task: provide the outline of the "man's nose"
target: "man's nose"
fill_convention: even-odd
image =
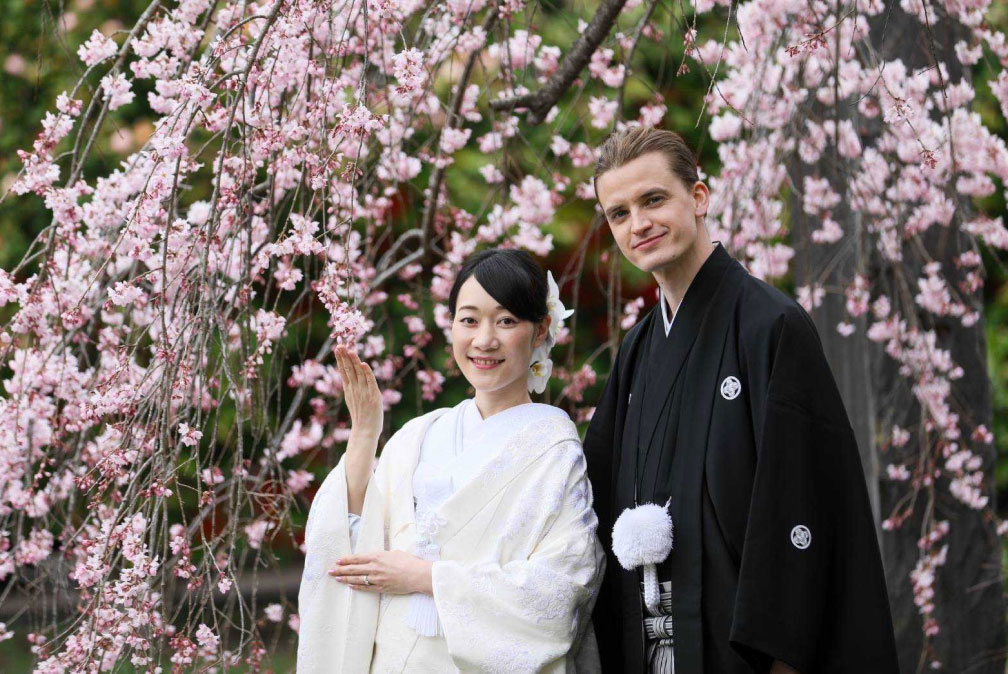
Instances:
[[[650,218],[644,212],[637,210],[632,210],[630,215],[631,221],[631,232],[635,234],[646,232],[652,225]]]

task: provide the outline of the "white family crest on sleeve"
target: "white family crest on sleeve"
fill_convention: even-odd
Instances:
[[[720,390],[722,397],[727,400],[733,400],[739,396],[742,389],[741,384],[738,378],[734,376],[728,376],[721,382]]]
[[[790,536],[792,544],[800,550],[807,549],[811,543],[811,533],[808,527],[799,524],[793,527]]]
[[[665,561],[673,547],[673,524],[666,507],[651,503],[645,503],[632,508],[625,509],[614,524],[612,535],[613,550],[621,566],[629,571],[643,566],[644,571],[644,582],[645,604],[652,609],[656,609],[660,600],[656,565]]]

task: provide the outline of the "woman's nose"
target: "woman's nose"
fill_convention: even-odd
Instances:
[[[493,348],[496,343],[496,336],[494,331],[492,325],[483,325],[478,329],[473,342],[475,347],[483,349]]]

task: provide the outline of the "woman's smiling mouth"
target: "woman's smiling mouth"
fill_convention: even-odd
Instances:
[[[481,358],[469,357],[469,359],[478,369],[485,370],[492,369],[504,362],[504,359]]]

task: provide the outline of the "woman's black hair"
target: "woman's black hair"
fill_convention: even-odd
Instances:
[[[473,275],[486,292],[517,318],[537,323],[548,315],[546,300],[548,291],[547,274],[541,266],[530,254],[523,250],[494,248],[474,254],[464,262],[455,279],[448,298],[448,308],[453,317],[456,312],[458,294],[461,286]]]

